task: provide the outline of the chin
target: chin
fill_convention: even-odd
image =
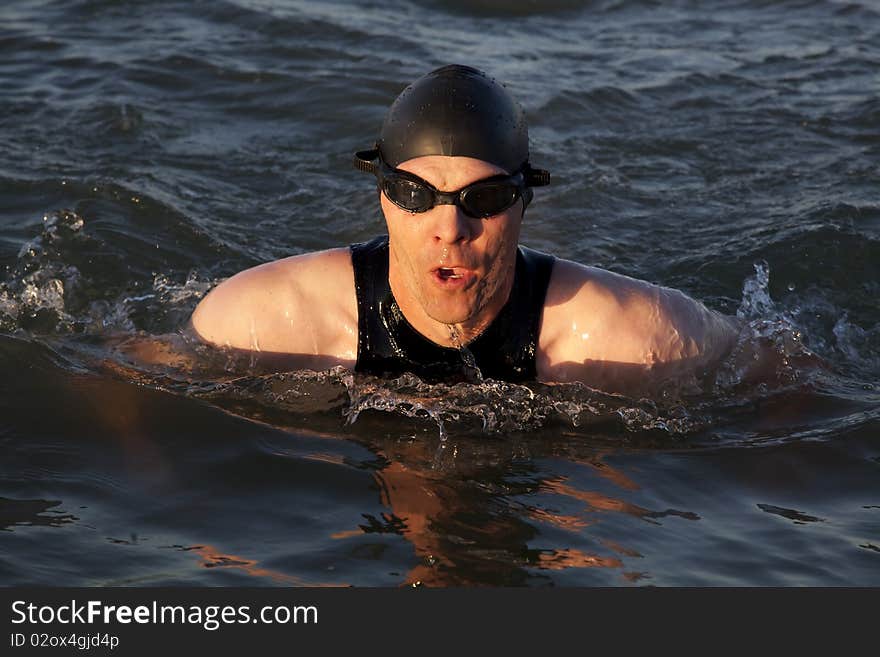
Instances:
[[[431,308],[426,310],[428,315],[436,321],[446,324],[457,324],[465,322],[474,316],[474,309],[469,306],[464,306],[460,304],[433,304]]]
[[[444,324],[452,325],[453,324],[460,324],[465,322],[472,317],[472,314],[468,312],[460,312],[456,313],[446,312],[434,312],[429,314],[434,320]]]

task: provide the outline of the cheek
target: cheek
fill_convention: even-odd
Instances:
[[[486,228],[487,242],[487,254],[493,261],[494,269],[498,269],[497,265],[507,266],[514,259],[519,240],[521,221],[518,213],[506,213],[494,219]]]
[[[519,213],[514,215],[506,214],[493,220],[497,223],[487,225],[485,233],[486,243],[487,272],[477,293],[481,297],[486,299],[493,298],[513,278],[515,267],[520,225],[521,223]]]
[[[418,278],[415,273],[423,267],[418,266],[418,261],[422,250],[422,238],[419,233],[420,225],[418,218],[409,213],[398,208],[382,197],[382,209],[385,217],[390,246],[391,256],[399,268],[398,271],[410,275],[407,277]]]
[[[410,245],[414,238],[414,233],[415,223],[410,215],[393,205],[382,195],[382,209],[385,219],[389,238],[392,244],[397,244],[405,247]],[[409,253],[408,247],[401,250]]]

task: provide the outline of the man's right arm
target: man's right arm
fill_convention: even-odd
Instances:
[[[199,338],[212,345],[243,351],[322,358],[325,363],[336,362],[349,365],[356,361],[357,343],[357,311],[349,249],[334,249],[292,257],[258,266],[239,273],[220,284],[201,301],[192,316],[192,327]]]

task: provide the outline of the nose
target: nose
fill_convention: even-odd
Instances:
[[[447,244],[454,244],[459,242],[468,241],[473,237],[473,220],[464,213],[458,205],[437,205],[431,212],[434,216],[434,239],[439,242]]]

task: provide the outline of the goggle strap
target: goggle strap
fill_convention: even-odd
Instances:
[[[375,160],[379,159],[380,155],[378,148],[374,148],[356,152],[353,159],[353,163],[355,168],[361,171],[373,174],[375,175],[377,170]],[[550,174],[547,170],[532,168],[527,162],[522,170],[525,185],[530,187],[550,185]]]
[[[523,170],[523,175],[525,184],[530,187],[541,186],[545,186],[550,184],[550,175],[549,171],[541,169],[534,169],[529,165],[527,163]]]
[[[353,163],[355,168],[361,171],[373,174],[376,174],[376,166],[373,161],[379,158],[379,150],[376,148],[356,152],[353,159]]]

